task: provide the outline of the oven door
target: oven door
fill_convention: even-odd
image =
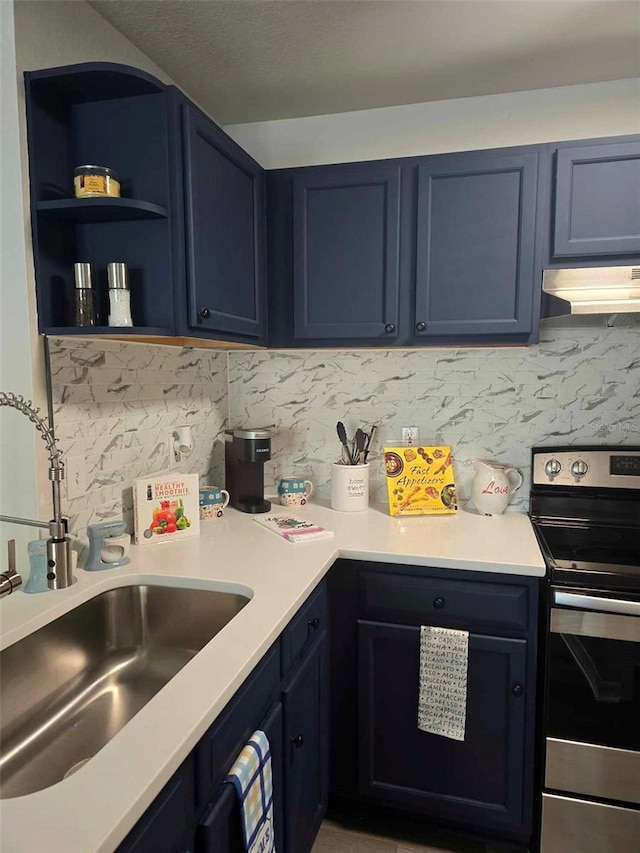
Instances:
[[[624,853],[638,850],[640,825],[640,597],[615,597],[611,594],[553,587],[547,663],[546,746],[545,792],[543,801],[542,853],[572,850]]]

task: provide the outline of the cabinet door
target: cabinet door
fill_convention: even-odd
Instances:
[[[556,155],[556,174],[554,220],[554,257],[579,257],[640,254],[640,141],[560,148]]]
[[[469,634],[466,734],[463,743],[417,729],[419,682],[419,628],[359,620],[359,786],[362,794],[397,807],[474,827],[499,829],[517,834],[524,821],[523,812],[526,662],[526,641],[473,634]]]
[[[532,310],[534,285],[536,204],[538,167],[538,152],[508,156],[481,154],[430,157],[419,166],[417,214],[417,252],[415,318],[415,334],[418,339],[440,336],[459,337],[478,335],[523,335],[532,331]]]
[[[264,176],[261,167],[209,119],[189,105],[183,105],[184,165],[184,190],[186,214],[186,247],[188,302],[188,324],[192,330],[204,330],[248,338],[260,343],[264,338],[263,300],[264,270]]]
[[[294,257],[294,314],[296,339],[342,340],[363,339],[386,339],[393,341],[398,332],[399,245],[400,210],[400,167],[396,165],[362,164],[297,175],[294,180],[293,213]]]
[[[328,694],[327,639],[325,633],[283,690],[284,728],[284,761],[285,797],[283,806],[285,831],[284,853],[309,853],[326,810],[328,793]]]
[[[203,818],[199,821],[196,838],[196,853],[241,853],[245,852],[238,800],[233,785],[225,782]],[[276,851],[281,849],[283,788],[282,765],[282,705],[278,703],[258,728],[264,731],[268,738],[271,752],[273,787],[273,814]]]
[[[194,849],[194,773],[193,758],[190,756],[163,789],[142,817],[118,847],[116,853],[191,853]]]

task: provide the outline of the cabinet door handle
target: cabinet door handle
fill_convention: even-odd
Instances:
[[[439,596],[433,600],[433,607],[437,609],[441,609],[445,607],[446,601],[443,597]]]
[[[424,332],[426,329],[426,323],[425,323],[421,321],[416,324],[416,331],[420,332]]]
[[[391,323],[389,323],[385,325],[385,329],[384,329],[386,333],[391,334],[395,332],[395,325]]]
[[[511,689],[512,694],[517,697],[523,696],[524,692],[524,688],[522,684],[518,683],[514,683]]]
[[[314,630],[318,629],[320,625],[320,618],[318,617],[314,617],[314,618],[308,621],[308,627]]]
[[[301,733],[299,735],[291,738],[292,745],[298,749],[302,748],[304,745],[304,737]]]
[[[202,308],[199,312],[199,316],[200,318],[205,320],[210,318],[211,314],[211,310],[205,307],[206,308]]]

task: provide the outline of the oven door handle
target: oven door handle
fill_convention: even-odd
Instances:
[[[596,610],[602,613],[622,613],[628,616],[640,616],[640,601],[631,601],[618,598],[601,598],[596,595],[584,595],[578,592],[564,592],[558,589],[553,590],[553,604],[562,607],[575,607],[581,610]]]
[[[606,613],[640,616],[640,601],[603,598],[598,596],[554,590],[553,595],[553,605],[571,607],[576,609]]]
[[[640,643],[640,601],[634,600],[628,601],[554,589],[553,594],[553,602],[555,606],[551,607],[549,628],[552,634],[583,636],[636,643]]]

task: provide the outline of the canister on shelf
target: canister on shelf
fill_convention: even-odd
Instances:
[[[94,295],[92,287],[91,266],[89,263],[80,262],[74,264],[75,286],[75,326],[82,327],[94,326],[96,322],[96,317]]]
[[[133,326],[130,304],[130,293],[128,283],[128,273],[126,264],[119,262],[113,262],[108,264],[107,270],[109,287],[109,299],[110,307],[108,324],[113,327],[129,327]]]
[[[120,184],[116,173],[108,167],[95,165],[82,165],[74,168],[74,189],[76,198],[112,197],[120,198]]]

